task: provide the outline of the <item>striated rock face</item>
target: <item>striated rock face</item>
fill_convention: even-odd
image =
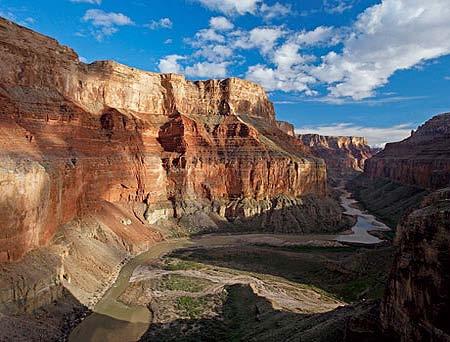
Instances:
[[[442,188],[450,185],[450,113],[446,113],[434,117],[421,126],[408,138],[400,142],[387,144],[384,150],[380,152],[366,163],[365,168],[365,172],[370,178],[384,177],[400,183],[417,186],[432,190]]]
[[[238,79],[191,82],[179,75],[149,73],[112,62],[97,62],[87,65],[80,62],[75,52],[53,40],[0,18],[0,193],[0,261],[17,260],[33,248],[47,244],[61,225],[85,214],[98,211],[101,203],[118,203],[129,206],[136,216],[153,223],[170,218],[180,221],[186,218],[201,218],[204,226],[217,227],[217,222],[244,219],[258,215],[266,217],[265,224],[269,230],[272,212],[279,214],[291,206],[302,207],[299,197],[309,195],[317,204],[326,196],[326,169],[323,161],[311,155],[309,149],[296,139],[282,132],[277,125],[273,106],[263,89],[258,85]],[[326,203],[332,224],[340,220],[340,210]],[[312,209],[313,228],[321,229]],[[287,200],[279,201],[280,196],[286,196]]]
[[[295,136],[295,132],[294,125],[291,124],[291,123],[283,121],[276,121],[278,128],[287,134],[291,136]]]
[[[398,250],[391,273],[381,311],[381,320],[385,331],[404,341],[450,341],[450,328],[448,322],[450,314],[450,187],[433,193],[424,200],[420,209],[413,212],[398,225],[397,239]]]
[[[363,170],[366,160],[372,157],[373,153],[365,138],[361,137],[341,136],[323,136],[316,134],[301,134],[297,136],[305,145],[309,146],[315,155],[325,160],[329,171],[335,174],[343,174]]]

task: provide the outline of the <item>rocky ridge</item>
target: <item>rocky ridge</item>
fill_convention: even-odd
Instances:
[[[360,172],[364,170],[364,165],[366,161],[373,156],[373,152],[366,139],[362,137],[342,136],[324,136],[316,134],[300,134],[296,137],[304,144],[310,147],[314,155],[325,160],[329,171],[334,174],[339,175],[347,174],[356,171]]]
[[[400,142],[387,144],[384,150],[379,153],[367,162],[365,166],[365,173],[372,179],[379,177],[388,178],[396,182],[404,184],[418,186],[426,189],[433,190],[449,186],[450,184],[450,113],[444,113],[436,116],[429,120],[415,131],[413,131],[410,137]]]

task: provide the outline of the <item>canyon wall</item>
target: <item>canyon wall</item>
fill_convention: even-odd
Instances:
[[[448,319],[450,312],[450,266],[449,262],[450,250],[450,172],[450,113],[435,116],[417,129],[406,139],[400,142],[387,144],[385,148],[365,163],[364,182],[375,185],[370,192],[369,202],[378,201],[394,210],[401,209],[402,215],[397,226],[395,244],[398,248],[386,289],[381,309],[381,321],[385,334],[395,340],[408,341],[450,341],[450,333]],[[424,198],[430,191],[435,191]]]
[[[263,89],[256,84],[235,78],[192,82],[179,75],[149,73],[108,61],[83,64],[72,49],[60,45],[54,40],[0,18],[0,20],[0,183],[1,196],[0,203],[0,261],[17,260],[34,248],[48,244],[62,224],[99,210],[108,203],[126,205],[136,218],[151,225],[167,219],[208,228],[239,221],[244,225],[257,217],[258,225],[268,230],[275,229],[273,215],[280,215],[285,210],[290,210],[290,219],[301,232],[305,222],[309,230],[332,229],[340,222],[341,212],[339,206],[326,200],[326,168],[323,160],[314,157],[300,141],[281,131],[277,125],[273,106]],[[329,218],[324,227],[317,215],[317,206]],[[310,212],[299,221],[292,212]]]
[[[420,208],[414,211],[401,222],[397,229],[396,243],[398,250],[391,273],[381,311],[381,321],[386,333],[402,341],[450,341],[450,328],[448,322],[450,314],[450,188],[446,188],[429,195],[423,202]]]
[[[288,122],[284,121],[276,121],[276,124],[280,130],[291,136],[295,136],[295,129],[294,125]]]
[[[337,175],[341,175],[351,173],[355,171],[361,172],[364,168],[364,165],[367,160],[372,157],[373,153],[366,139],[362,137],[342,136],[324,136],[316,134],[301,134],[297,137],[302,143],[310,147],[314,155],[324,159],[330,172]]]
[[[399,183],[416,186],[432,190],[442,188],[450,185],[450,113],[445,113],[434,117],[421,126],[406,139],[400,142],[387,144],[384,150],[380,152],[368,161],[365,166],[365,174],[373,179],[379,177],[388,178]]]

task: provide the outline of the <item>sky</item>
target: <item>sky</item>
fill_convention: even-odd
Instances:
[[[409,135],[411,130],[436,114],[450,111],[450,0],[152,0],[0,0],[0,15],[56,39],[61,43],[74,48],[83,62],[111,59],[127,65],[150,71],[183,73],[191,80],[215,78],[240,77],[259,83],[266,89],[275,105],[278,119],[292,122],[299,133],[318,133],[328,135],[360,135],[368,137],[370,145],[381,145],[387,142],[400,140]]]

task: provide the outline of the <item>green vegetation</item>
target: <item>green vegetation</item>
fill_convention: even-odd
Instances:
[[[167,258],[166,261],[165,266],[164,264],[163,269],[170,271],[189,270],[199,270],[205,267],[201,264],[196,262],[185,260],[181,260],[174,258]]]
[[[203,298],[195,298],[186,296],[182,296],[176,299],[176,306],[179,311],[185,316],[189,317],[191,319],[196,319],[200,317],[203,311],[203,308],[205,304],[205,299]]]
[[[206,288],[210,283],[209,281],[202,279],[191,277],[183,276],[175,274],[163,277],[157,286],[158,290],[180,291],[191,292],[200,292]]]
[[[363,299],[379,299],[383,294],[385,284],[391,265],[394,249],[390,247],[368,249],[352,246],[334,248],[330,247],[297,246],[279,247],[244,246],[238,249],[232,248],[198,249],[194,251],[190,251],[188,255],[183,255],[183,251],[177,251],[177,257],[199,262],[217,267],[224,267],[242,272],[250,272],[255,276],[262,279],[271,276],[282,277],[300,286],[313,288],[317,290],[321,290],[333,297],[349,302],[353,302]]]

